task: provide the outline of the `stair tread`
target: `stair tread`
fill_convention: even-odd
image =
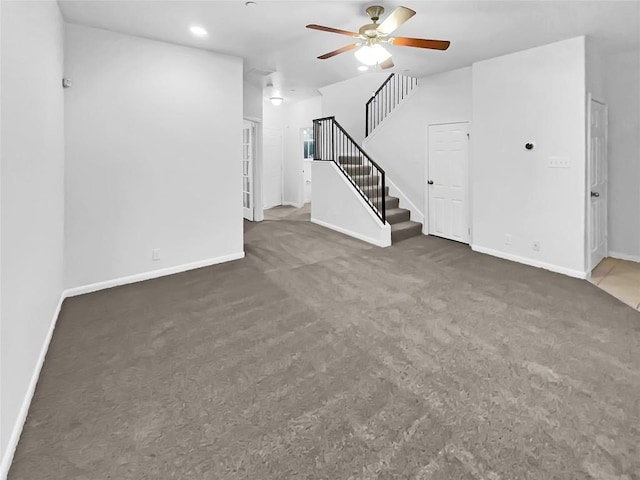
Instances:
[[[389,195],[385,195],[385,202],[389,201],[390,200],[399,200],[399,198],[394,196]],[[375,196],[377,197],[370,197],[370,200],[376,202],[376,201],[380,201],[381,197],[379,196]]]
[[[408,209],[398,207],[396,208],[387,209],[386,213],[388,214],[386,215],[391,215],[395,214],[402,213],[409,211]]]

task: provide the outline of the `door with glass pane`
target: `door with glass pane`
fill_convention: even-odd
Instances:
[[[243,125],[242,171],[243,201],[243,215],[245,219],[253,221],[254,217],[253,212],[254,208],[253,183],[253,169],[254,171],[253,161],[255,154],[256,124],[250,121],[244,120]]]

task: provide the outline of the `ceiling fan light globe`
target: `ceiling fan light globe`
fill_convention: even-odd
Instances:
[[[383,62],[391,57],[391,54],[383,47],[379,44],[376,44],[372,46],[365,45],[358,49],[355,53],[356,58],[362,63],[366,65],[372,66]]]
[[[281,97],[277,97],[273,96],[275,97],[270,97],[269,99],[272,104],[272,105],[277,106],[281,105],[283,101],[283,98]]]

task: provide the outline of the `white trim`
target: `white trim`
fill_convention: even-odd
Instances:
[[[410,220],[420,223],[424,225],[424,220],[425,218],[423,212],[419,210],[417,206],[400,190],[394,182],[390,180],[388,176],[386,176],[386,182],[389,187],[389,192],[391,196],[397,196],[400,201],[400,207],[403,209],[406,204],[406,208],[411,212]]]
[[[608,257],[624,260],[636,262],[640,263],[640,255],[631,255],[623,253],[610,251],[608,253]]]
[[[523,264],[540,268],[572,277],[582,279],[587,279],[587,272],[579,271],[535,260],[524,257],[475,245],[471,245],[471,249],[476,252],[490,255]]]
[[[368,237],[341,227],[336,226],[323,221],[312,218],[311,217],[310,221],[323,227],[328,228],[343,234],[350,236],[379,247],[387,247],[391,245],[390,238],[389,234],[389,242],[383,241],[379,239]],[[384,225],[388,227],[388,224]]]
[[[86,285],[72,288],[66,291],[66,296],[70,297],[93,292],[114,287],[138,282],[165,276],[222,263],[243,258],[245,255],[244,251],[189,263],[141,273]]]
[[[63,302],[67,295],[65,290],[61,294],[43,344],[34,370],[16,420],[5,450],[0,467],[0,479],[4,480],[7,478],[13,459],[24,425],[26,421],[30,406],[38,381],[39,377],[55,328]]]

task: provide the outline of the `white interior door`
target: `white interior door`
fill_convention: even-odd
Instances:
[[[303,191],[303,200],[305,204],[311,202],[312,188],[312,164],[313,160],[305,159],[303,163],[304,163],[303,177],[304,184]]]
[[[427,172],[428,230],[429,234],[469,244],[468,199],[468,122],[433,125],[428,125],[428,159]]]
[[[588,154],[589,158],[588,165],[588,217],[589,225],[588,229],[590,264],[590,270],[596,267],[601,260],[607,256],[607,199],[608,195],[607,186],[607,105],[589,98],[589,143]]]
[[[254,201],[253,190],[254,186],[253,178],[254,166],[253,161],[255,154],[255,131],[256,133],[255,123],[244,119],[243,124],[243,156],[242,160],[243,192],[243,215],[245,219],[253,221],[254,217],[253,212],[253,205]]]
[[[263,180],[263,200],[264,210],[275,206],[282,205],[283,175],[282,167],[283,165],[283,149],[282,130],[273,128],[263,128],[263,172],[262,176]]]

